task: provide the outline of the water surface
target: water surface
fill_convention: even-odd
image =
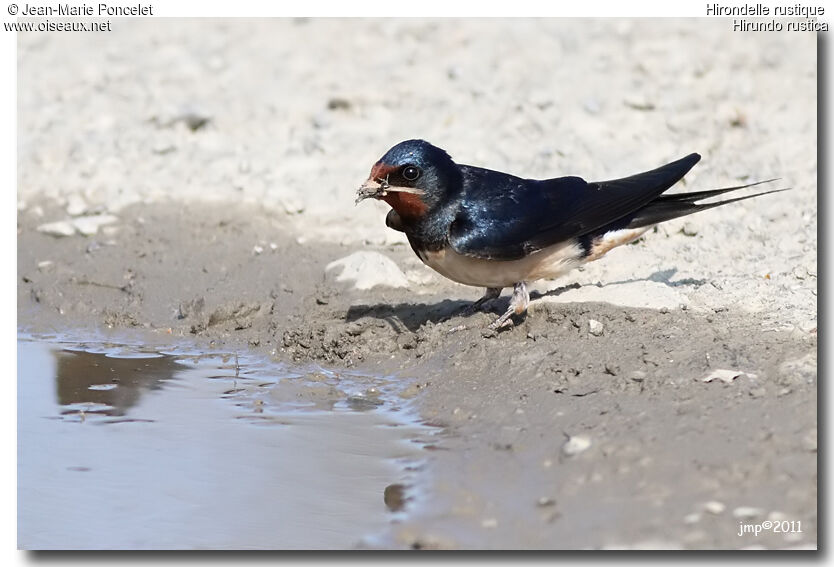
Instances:
[[[142,347],[105,344],[71,344],[23,339],[18,342],[18,542],[23,549],[318,549],[351,548],[372,543],[417,494],[415,479],[432,429],[418,424],[395,395],[400,385],[392,379],[342,374],[318,368],[290,369],[264,359],[243,359],[230,354],[200,354],[184,352],[145,352]]]

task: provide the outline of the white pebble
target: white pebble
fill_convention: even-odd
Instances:
[[[764,511],[759,508],[744,506],[738,507],[733,510],[733,517],[740,519],[748,519],[756,517],[762,515]]]
[[[685,524],[690,525],[698,523],[701,519],[701,514],[697,512],[694,512],[684,516],[683,520]]]
[[[591,440],[585,436],[580,435],[578,436],[571,436],[563,445],[561,451],[567,456],[574,456],[583,452],[591,446]]]
[[[77,230],[82,234],[87,236],[91,236],[96,234],[101,226],[118,221],[118,217],[111,215],[90,215],[73,219],[72,223]]]
[[[399,288],[408,286],[408,279],[393,260],[378,252],[360,251],[329,263],[325,269],[326,273],[341,267],[341,272],[336,278],[336,282],[353,281],[355,289],[366,290],[378,286],[385,286]]]
[[[602,335],[604,327],[602,323],[593,319],[589,319],[589,332],[591,335],[598,336]]]
[[[643,382],[647,376],[647,372],[636,370],[638,371],[633,371],[629,373],[629,377],[632,381],[637,382]]]
[[[720,514],[724,512],[726,508],[725,504],[718,501],[708,501],[703,504],[703,509],[707,512],[711,514],[716,515]]]
[[[487,518],[489,519],[484,519],[481,524],[483,528],[489,528],[487,529],[496,528],[498,524],[497,519],[493,518]]]
[[[75,235],[76,230],[72,223],[65,221],[56,221],[58,222],[47,223],[40,225],[36,228],[36,231],[58,237]]]
[[[624,99],[624,103],[628,106],[634,109],[639,110],[647,111],[654,110],[655,106],[653,102],[649,100],[646,96],[638,94],[633,94]]]
[[[704,382],[711,382],[715,380],[719,380],[727,384],[731,383],[739,376],[743,374],[742,372],[733,370],[717,369],[705,377],[701,379]]]

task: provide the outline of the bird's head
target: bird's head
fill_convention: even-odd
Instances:
[[[368,198],[384,200],[405,220],[418,218],[434,208],[458,190],[462,183],[460,170],[445,151],[422,140],[408,140],[395,145],[373,166],[369,177],[357,192],[356,203]]]

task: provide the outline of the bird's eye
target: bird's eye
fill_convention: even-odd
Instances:
[[[407,166],[403,169],[402,174],[403,178],[409,181],[414,181],[419,177],[421,173],[420,169],[414,166]]]

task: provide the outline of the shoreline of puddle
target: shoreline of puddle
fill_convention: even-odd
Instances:
[[[123,340],[78,340],[68,336],[18,333],[18,546],[23,549],[339,549],[395,547],[390,528],[418,510],[428,483],[425,454],[439,428],[422,423],[410,401],[398,396],[411,382],[311,365],[294,366],[270,360],[267,356],[217,351],[201,352],[191,345],[146,346]]]

